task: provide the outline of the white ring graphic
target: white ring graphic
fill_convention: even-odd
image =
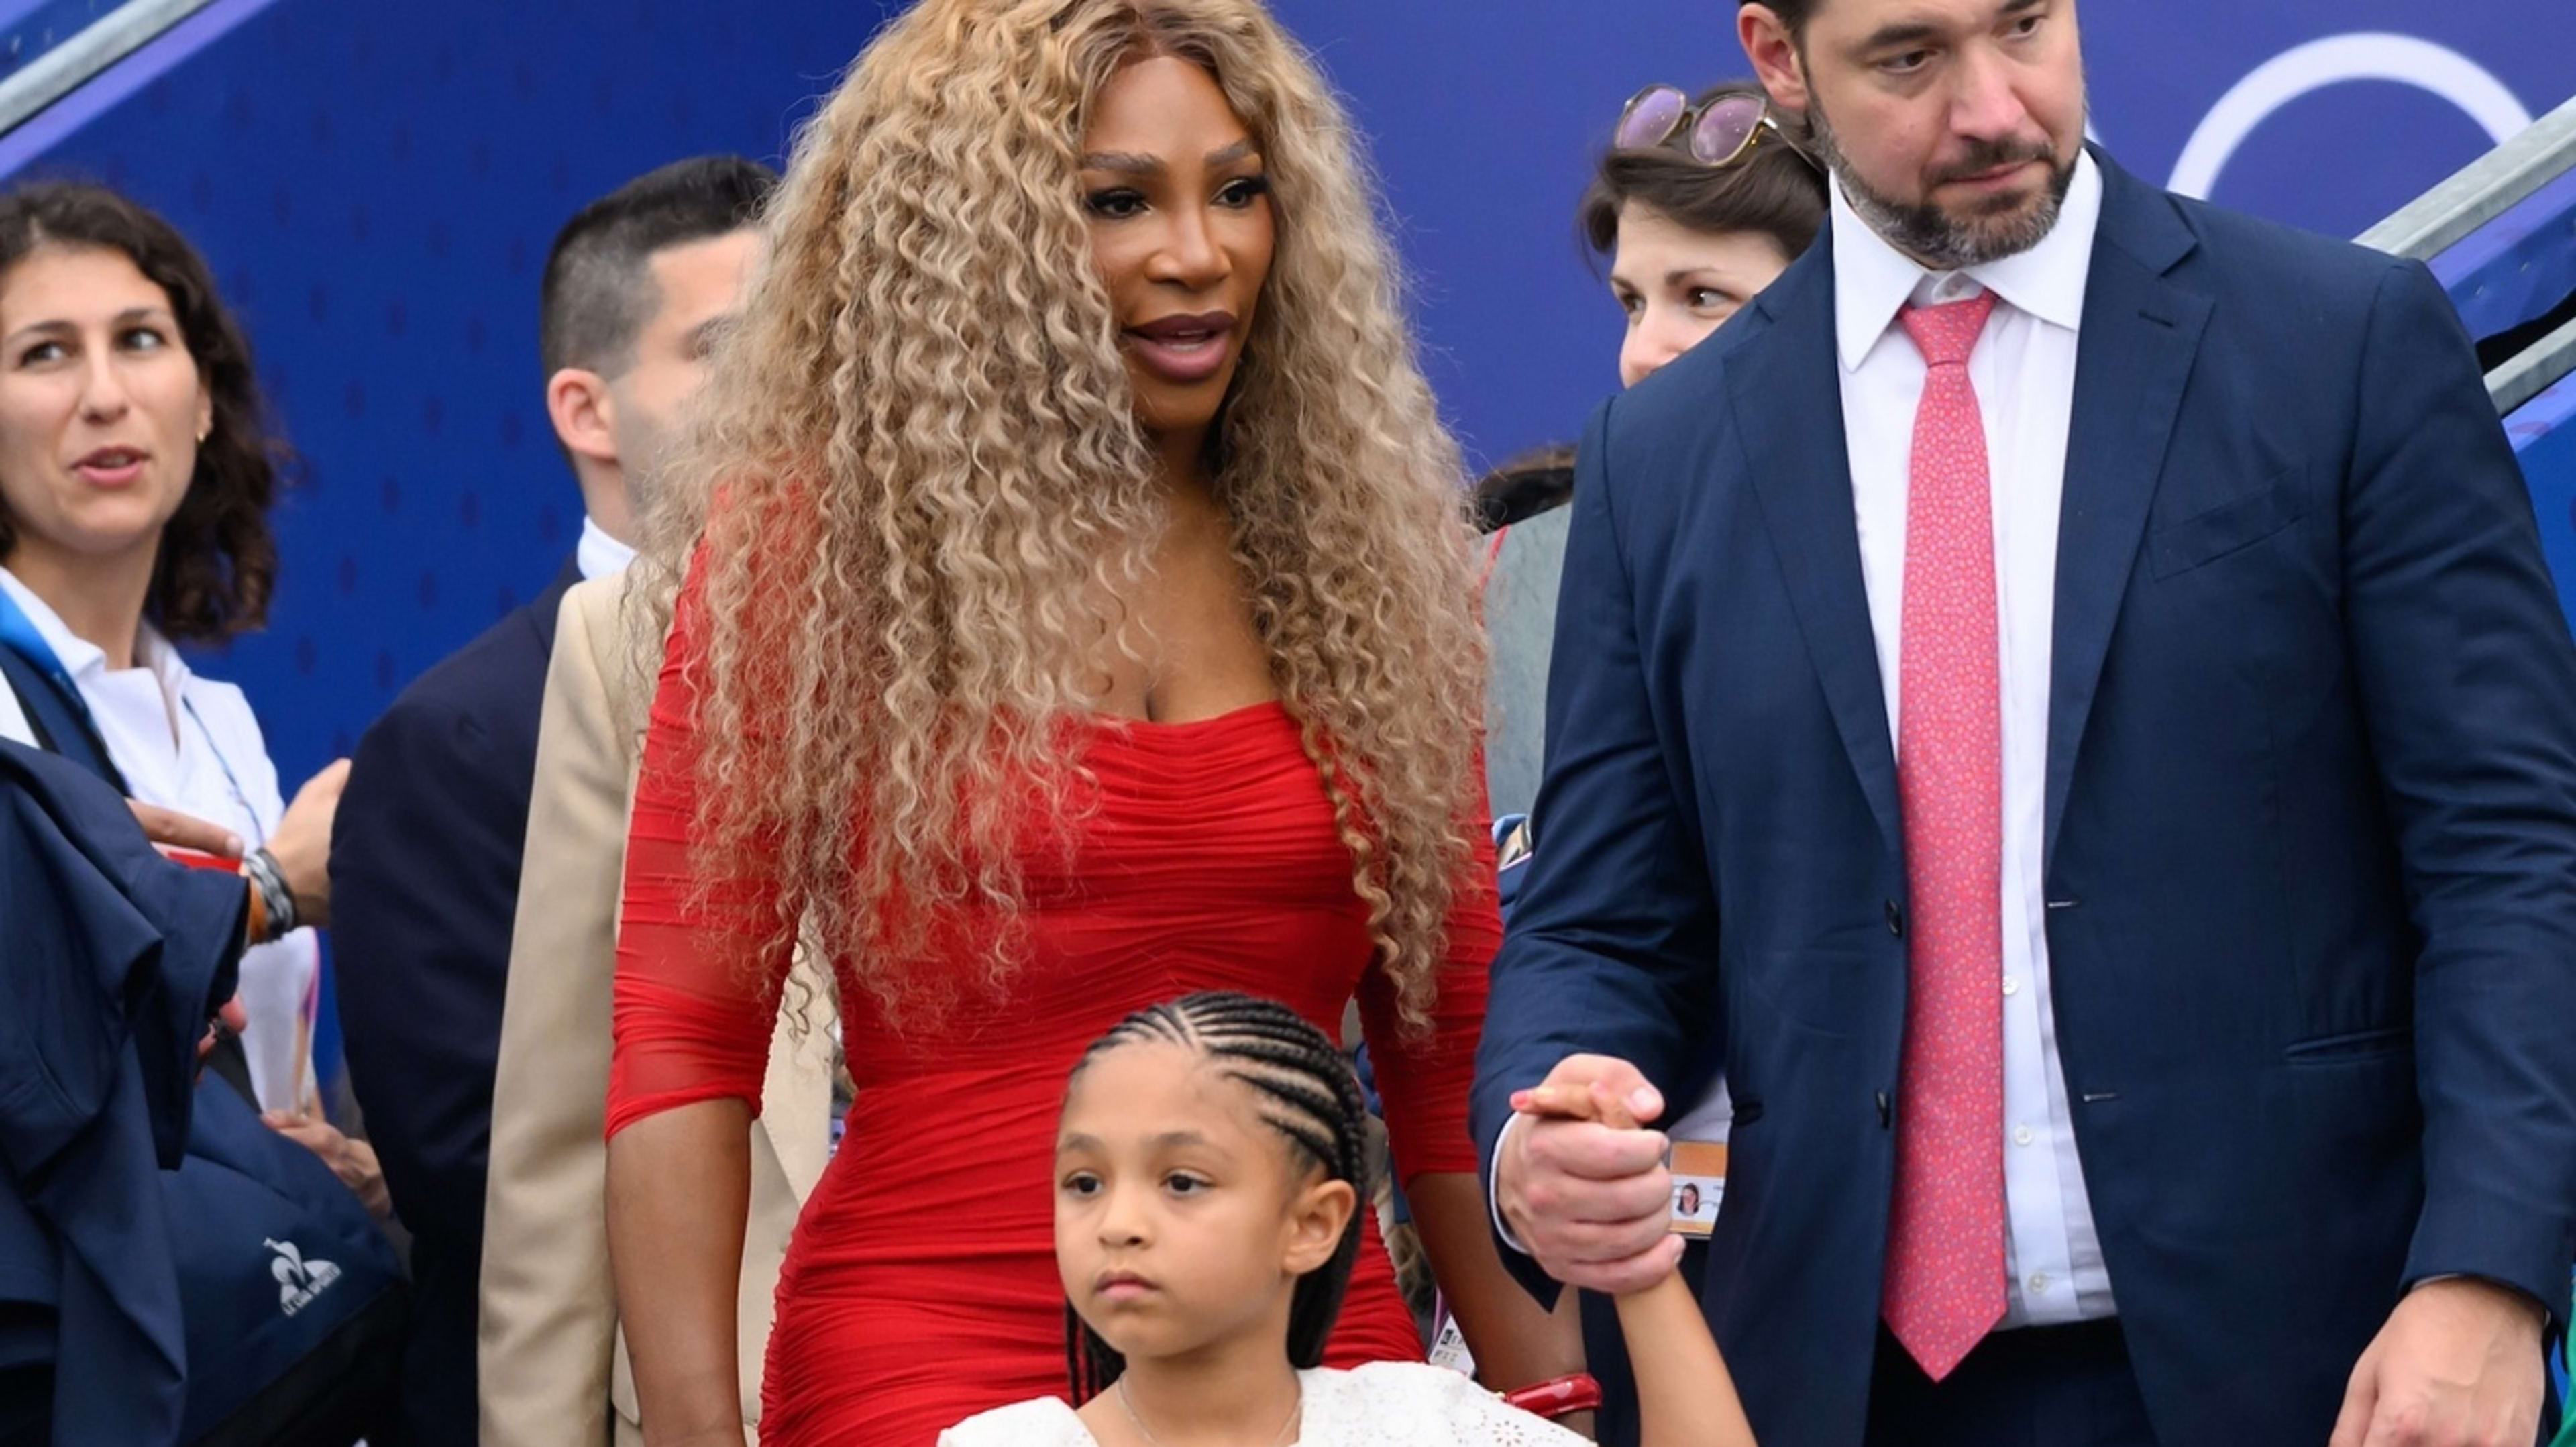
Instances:
[[[2453,104],[2478,122],[2498,144],[2532,125],[2533,117],[2498,78],[2460,53],[2419,37],[2373,32],[2333,36],[2299,46],[2263,64],[2229,91],[2194,132],[2176,165],[2169,189],[2194,198],[2206,198],[2238,149],[2257,127],[2291,102],[2324,87],[2352,81],[2388,81],[2427,91]]]

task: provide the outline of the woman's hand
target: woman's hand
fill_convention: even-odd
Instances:
[[[340,760],[323,769],[297,791],[268,847],[295,899],[299,925],[326,927],[330,920],[329,850],[334,820],[349,772],[349,760]]]
[[[239,836],[213,823],[171,810],[127,799],[128,807],[150,842],[159,847],[186,850],[228,860],[238,860],[244,850]]]
[[[392,1219],[392,1205],[375,1152],[369,1143],[351,1139],[324,1118],[272,1110],[262,1114],[263,1123],[311,1151],[329,1167],[337,1178],[355,1194],[373,1217],[380,1221]]]

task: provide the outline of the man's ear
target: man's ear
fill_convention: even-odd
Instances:
[[[620,461],[612,429],[615,405],[606,380],[593,371],[569,366],[551,375],[546,386],[546,402],[551,422],[560,444],[574,455],[613,465]]]
[[[1738,27],[1740,44],[1777,109],[1804,115],[1809,108],[1809,89],[1796,39],[1778,13],[1765,4],[1744,4],[1739,11]]]
[[[1302,1275],[1322,1267],[1335,1253],[1358,1205],[1355,1189],[1346,1181],[1320,1180],[1302,1188],[1292,1202],[1287,1226],[1287,1249],[1283,1265],[1290,1275]]]

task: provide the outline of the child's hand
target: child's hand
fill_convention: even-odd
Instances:
[[[1515,1111],[1537,1116],[1597,1123],[1616,1130],[1639,1129],[1639,1124],[1624,1102],[1606,1087],[1596,1082],[1582,1088],[1545,1085],[1515,1092],[1510,1103]]]

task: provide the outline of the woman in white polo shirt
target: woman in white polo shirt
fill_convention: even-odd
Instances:
[[[219,644],[264,622],[277,562],[266,514],[277,487],[277,449],[267,432],[247,347],[193,248],[160,218],[103,187],[49,183],[0,194],[0,644],[10,665],[0,687],[0,737],[104,758],[129,798],[214,823],[237,838],[266,917],[289,926],[243,955],[238,997],[249,1019],[241,1039],[256,1103],[274,1118],[319,1116],[308,1049],[320,951],[311,926],[327,923],[326,850],[344,764],[334,764],[286,805],[256,720],[239,688],[195,675],[173,643]],[[370,1173],[364,1152],[316,1121],[291,1128],[356,1186]]]

